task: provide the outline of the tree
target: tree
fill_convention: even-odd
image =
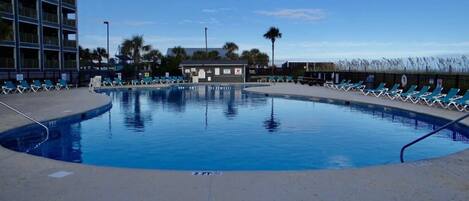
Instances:
[[[272,73],[273,73],[275,65],[274,62],[275,45],[276,39],[280,39],[282,37],[282,33],[280,33],[279,29],[275,27],[271,27],[264,35],[264,38],[269,39],[271,41],[272,45]]]
[[[102,66],[102,62],[103,58],[107,58],[108,54],[105,48],[98,47],[97,49],[93,50],[93,51],[92,55],[93,59],[98,61],[98,67],[101,68]]]
[[[191,59],[194,60],[203,60],[207,59],[207,55],[205,51],[198,51],[194,52]]]
[[[227,50],[227,52],[225,56],[230,59],[233,60],[237,60],[239,57],[239,55],[235,52],[240,49],[239,48],[234,42],[226,42],[224,46],[223,45],[223,49]]]
[[[136,35],[129,39],[125,39],[122,44],[121,46],[121,50],[120,51],[122,55],[124,55],[128,56],[133,59],[134,63],[139,64],[143,61],[142,55],[151,50],[151,45],[145,45],[145,43],[142,35]]]
[[[79,56],[80,66],[84,66],[86,65],[88,66],[92,64],[92,59],[93,61],[92,54],[92,53],[90,49],[89,48],[83,49],[83,47],[79,46]]]
[[[187,56],[186,52],[184,48],[180,46],[177,46],[172,49],[172,51],[173,55],[180,60],[183,60],[187,58]]]
[[[241,59],[246,60],[247,60],[249,65],[266,66],[268,65],[269,57],[267,54],[262,52],[258,49],[252,49],[248,51],[243,51],[241,55]]]
[[[152,50],[151,50],[144,54],[143,57],[144,60],[149,61],[155,63],[157,63],[163,56],[161,52],[158,50],[154,49]]]
[[[221,58],[219,55],[219,52],[214,50],[215,51],[212,51],[208,52],[207,58],[210,60],[217,60]]]

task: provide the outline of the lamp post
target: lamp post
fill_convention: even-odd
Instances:
[[[208,49],[207,34],[208,29],[206,26],[205,28],[205,48],[207,56],[208,54]]]
[[[107,32],[107,63],[109,64],[110,57],[109,46],[109,21],[104,21],[104,24],[106,24]]]

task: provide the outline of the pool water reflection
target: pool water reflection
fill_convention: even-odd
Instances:
[[[51,139],[30,153],[32,154],[59,160],[104,166],[157,169],[188,170],[286,170],[329,169],[366,166],[399,162],[399,150],[401,146],[445,123],[444,121],[403,111],[354,104],[346,105],[280,98],[244,93],[241,86],[220,87],[208,86],[193,86],[189,87],[174,87],[159,90],[151,89],[103,91],[112,98],[113,107],[108,111],[94,118],[78,122],[70,122],[60,123],[51,128]],[[450,130],[446,130],[410,148],[406,154],[407,161],[442,156],[469,148],[466,127],[458,126]],[[40,129],[24,129],[7,133],[0,141],[3,146],[20,151],[26,150],[42,139]]]

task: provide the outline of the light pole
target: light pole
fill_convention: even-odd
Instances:
[[[107,30],[107,62],[109,66],[110,55],[109,48],[109,21],[104,21],[104,24],[106,24]]]
[[[208,49],[207,34],[208,29],[206,26],[205,28],[205,48],[207,56],[208,54]]]

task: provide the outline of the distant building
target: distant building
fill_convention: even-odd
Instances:
[[[15,79],[16,74],[23,74],[25,79],[39,79],[43,78],[52,79],[63,78],[65,72],[67,77],[71,76],[77,76],[79,68],[78,63],[78,40],[77,17],[77,4],[76,0],[1,0],[0,17],[5,24],[9,27],[9,34],[5,37],[0,39],[0,79]]]
[[[181,63],[180,66],[182,72],[185,77],[191,78],[195,76],[198,78],[198,82],[246,82],[246,73],[248,62],[244,60],[211,60],[207,61],[195,60],[186,60]]]
[[[185,50],[186,54],[188,57],[192,57],[196,52],[206,52],[206,49],[204,48],[182,48]],[[221,58],[226,58],[227,50],[222,48],[208,48],[208,52],[216,51]],[[175,56],[173,52],[173,48],[169,48],[167,51],[167,56]]]
[[[331,71],[335,70],[335,64],[332,62],[315,62],[295,61],[288,61],[283,64],[282,63],[282,68],[299,69],[303,69],[307,72],[316,71]]]

